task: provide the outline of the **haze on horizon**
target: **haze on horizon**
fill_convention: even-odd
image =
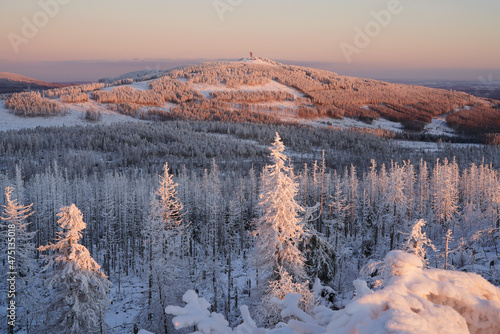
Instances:
[[[432,80],[471,80],[492,74],[497,81],[500,74],[500,20],[496,17],[500,10],[500,2],[496,0],[399,0],[398,13],[391,14],[387,24],[378,23],[373,13],[388,9],[391,3],[398,0],[322,1],[275,0],[271,2],[262,0],[194,0],[184,1],[162,0],[106,0],[31,0],[3,2],[0,17],[0,72],[12,72],[48,81],[81,81],[119,75],[129,71],[150,68],[164,69],[181,65],[217,59],[236,59],[248,56],[251,49],[256,55],[290,63],[327,69],[343,74],[384,79]],[[35,17],[43,20],[44,4],[55,3],[59,6],[31,36],[22,33],[27,21],[33,25]],[[356,44],[357,27],[364,32],[370,24],[373,29],[367,45]],[[346,44],[356,47],[358,51],[347,58],[341,46]],[[22,37],[23,42],[14,47],[12,40],[14,35]]]

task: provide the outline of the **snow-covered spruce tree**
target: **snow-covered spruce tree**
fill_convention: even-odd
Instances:
[[[104,319],[109,303],[107,295],[111,284],[100,268],[99,264],[92,258],[87,248],[78,243],[82,236],[82,230],[86,228],[86,224],[83,220],[83,215],[73,203],[72,206],[62,207],[57,215],[59,218],[58,223],[62,229],[58,234],[57,243],[39,247],[39,251],[54,251],[47,256],[48,263],[43,270],[46,274],[45,281],[47,288],[53,292],[47,297],[48,304],[46,308],[46,328],[41,330],[47,330],[51,333],[91,333],[98,332],[102,333],[105,326]]]
[[[267,295],[278,296],[283,295],[272,285],[272,281],[281,281],[283,273],[292,277],[292,281],[301,283],[305,275],[304,266],[305,259],[298,247],[301,237],[304,233],[298,213],[304,210],[295,200],[298,189],[298,185],[294,178],[291,164],[286,164],[287,158],[283,153],[285,147],[277,132],[275,140],[270,149],[273,164],[265,166],[262,174],[260,200],[261,217],[257,220],[254,235],[256,239],[254,257],[254,262]],[[264,294],[261,316],[261,321],[272,321],[277,316],[273,306],[265,302],[273,299]]]
[[[283,152],[285,148],[277,132],[276,137],[270,149],[273,164],[265,166],[262,174],[260,200],[261,217],[257,220],[255,233],[256,243],[254,258],[262,280],[277,279],[276,272],[281,267],[296,279],[304,277],[304,257],[298,248],[298,242],[304,232],[298,213],[304,210],[295,200],[298,186],[292,175],[292,166],[286,164],[287,158]]]
[[[178,232],[182,222],[181,212],[183,209],[183,205],[178,201],[176,188],[178,184],[174,182],[172,173],[170,175],[168,163],[165,163],[163,168],[164,170],[164,174],[160,175],[159,186],[156,192],[158,199],[158,204],[157,213],[163,221],[166,230],[170,233]]]
[[[169,322],[164,311],[172,297],[172,283],[174,279],[175,271],[181,268],[179,261],[182,251],[179,240],[181,236],[182,220],[181,211],[184,207],[177,199],[176,183],[169,171],[168,163],[164,163],[164,175],[160,175],[158,189],[152,195],[149,215],[143,227],[142,232],[146,248],[144,261],[148,275],[148,297],[146,314],[142,317],[142,321],[147,328],[158,333],[167,333],[170,326]]]
[[[28,205],[18,204],[17,199],[11,197],[15,189],[11,187],[5,187],[5,205],[3,205],[3,212],[0,216],[0,236],[2,253],[1,254],[4,265],[2,280],[4,283],[14,275],[17,295],[8,294],[7,306],[13,299],[17,309],[15,322],[23,327],[27,324],[29,311],[28,299],[31,303],[36,296],[32,281],[36,266],[34,258],[35,254],[35,248],[33,242],[35,232],[29,232],[27,219],[32,215],[32,204]],[[9,333],[13,333],[14,327],[8,324]],[[6,274],[10,272],[17,274]],[[8,317],[8,321],[12,320]]]
[[[36,232],[28,232],[28,224],[27,219],[33,214],[32,209],[32,204],[28,205],[19,204],[17,199],[11,197],[15,188],[10,187],[6,187],[4,192],[6,204],[2,206],[4,209],[0,219],[2,222],[1,236],[4,243],[8,243],[8,230],[15,229],[15,270],[21,278],[27,277],[33,274],[35,266],[34,259],[35,249],[32,240]],[[7,245],[3,244],[4,249],[8,249]],[[3,256],[8,255],[6,251],[3,255]]]

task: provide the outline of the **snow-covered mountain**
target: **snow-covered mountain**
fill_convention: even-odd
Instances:
[[[349,77],[323,70],[283,64],[264,58],[246,58],[238,61],[215,62],[186,66],[165,71],[149,70],[133,72],[108,80],[104,83],[60,88],[46,91],[43,98],[59,103],[49,114],[80,114],[87,109],[106,110],[146,120],[160,120],[181,119],[243,121],[271,123],[296,122],[318,126],[347,127],[362,128],[366,131],[389,131],[454,136],[457,130],[470,134],[500,132],[500,101],[476,97],[462,92]],[[37,108],[44,101],[31,98],[25,93],[16,99],[7,96],[6,106],[25,115],[38,115]],[[12,120],[1,123],[1,129],[19,128],[23,122]],[[69,123],[61,120],[50,123]],[[1,113],[7,112],[1,104]]]

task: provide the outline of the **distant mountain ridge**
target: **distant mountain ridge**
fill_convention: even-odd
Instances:
[[[69,84],[56,83],[52,83],[35,79],[17,74],[13,73],[5,72],[0,72],[0,94],[22,92],[28,90],[43,90],[68,86]]]

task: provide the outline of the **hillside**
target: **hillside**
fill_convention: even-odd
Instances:
[[[0,94],[15,93],[24,91],[28,89],[35,90],[43,90],[68,86],[65,84],[52,83],[34,79],[13,73],[5,72],[0,72]]]
[[[233,121],[275,124],[286,122],[295,122],[323,126],[353,127],[413,133],[453,136],[457,134],[480,135],[500,133],[500,101],[473,96],[463,92],[410,85],[395,84],[374,80],[342,76],[332,72],[297,66],[281,64],[264,58],[254,58],[231,62],[216,62],[186,66],[166,71],[146,71],[132,72],[102,83],[53,89],[47,91],[40,97],[25,93],[7,99],[5,106],[21,116],[56,115],[73,109],[72,103],[90,103],[102,108],[145,120],[169,120],[176,119]]]

